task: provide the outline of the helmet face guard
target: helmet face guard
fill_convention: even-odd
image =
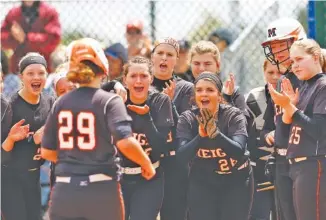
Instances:
[[[273,42],[266,44],[263,46],[264,52],[265,55],[268,60],[274,65],[276,65],[281,64],[290,59],[289,55],[288,57],[287,57],[283,60],[277,60],[275,57],[275,55],[283,52],[286,51],[290,52],[290,49],[293,42],[293,39],[291,38],[287,39],[286,40],[286,44],[287,44],[286,48],[278,51],[274,52],[273,51],[271,47],[271,46],[273,43]]]
[[[287,61],[291,58],[288,56],[279,60],[276,59],[277,55],[285,51],[289,51],[291,46],[293,42],[307,37],[303,27],[297,20],[290,18],[280,18],[270,23],[267,28],[265,33],[267,38],[262,44],[266,58],[274,65],[277,65],[280,71],[279,65]],[[287,46],[281,50],[277,51],[272,51],[271,45],[281,41],[286,42]],[[290,68],[291,70],[291,65],[287,68],[289,72]]]
[[[278,68],[281,73],[279,64],[280,65],[285,62],[289,60],[290,58],[290,56],[287,56],[285,59],[281,60],[276,59],[276,55],[285,51],[291,52],[290,51],[290,49],[293,42],[293,38],[288,38],[290,39],[285,39],[282,41],[286,41],[286,48],[278,51],[273,52],[271,45],[276,42],[272,42],[264,44],[263,47],[265,56],[269,62],[273,65],[277,65]],[[287,69],[286,73],[287,72],[291,69],[291,64]]]

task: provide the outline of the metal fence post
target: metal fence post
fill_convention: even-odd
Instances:
[[[155,33],[156,29],[155,25],[156,21],[156,2],[154,1],[150,1],[150,20],[151,34],[151,38],[152,42],[155,42],[156,38]]]

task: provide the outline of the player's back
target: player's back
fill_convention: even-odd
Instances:
[[[56,115],[58,120],[57,127],[58,137],[57,141],[58,157],[58,162],[56,166],[56,175],[89,175],[97,173],[104,173],[114,176],[117,169],[115,156],[117,151],[111,141],[111,134],[108,127],[110,122],[116,119],[108,120],[106,114],[107,109],[110,108],[110,102],[115,99],[121,99],[117,95],[106,92],[100,89],[85,87],[81,87],[65,95],[58,100],[54,109],[54,115]]]

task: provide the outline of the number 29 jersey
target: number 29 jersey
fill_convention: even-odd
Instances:
[[[81,87],[59,98],[52,109],[46,123],[42,143],[42,147],[48,149],[58,151],[58,160],[56,164],[55,175],[60,176],[87,175],[101,173],[113,176],[117,175],[118,166],[116,157],[117,151],[113,143],[111,137],[116,135],[116,125],[120,123],[131,122],[131,118],[127,113],[126,109],[122,100],[119,96],[104,91],[100,89],[85,87]],[[132,136],[131,132],[125,137],[120,136],[121,139]],[[117,142],[119,138],[115,137]]]

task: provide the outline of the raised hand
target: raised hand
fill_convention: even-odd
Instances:
[[[200,110],[200,115],[196,116],[199,123],[199,131],[200,136],[205,137],[205,135],[212,139],[213,138],[215,138],[220,132],[217,126],[216,121],[216,115],[218,114],[213,115],[210,110],[205,108]]]
[[[29,132],[29,124],[25,125],[23,125],[25,121],[23,118],[22,120],[21,120],[13,125],[9,132],[8,137],[10,140],[14,142],[22,140],[26,138]]]
[[[133,105],[127,105],[127,108],[132,111],[138,114],[139,115],[144,115],[148,113],[150,109],[149,109],[148,105],[141,106]]]
[[[233,73],[231,73],[230,72],[229,77],[225,82],[223,88],[223,92],[227,95],[233,95],[235,88],[235,78]]]
[[[11,27],[11,33],[14,38],[20,43],[23,43],[25,40],[25,33],[21,26],[16,22],[13,22],[13,23]]]
[[[290,99],[292,104],[295,105],[298,103],[299,98],[299,94],[298,87],[294,92],[294,90],[291,83],[289,79],[284,77],[282,80],[282,85],[281,83],[282,91],[288,96],[289,96]]]
[[[205,121],[207,121],[206,125],[205,130],[208,135],[209,138],[215,138],[220,132],[217,126],[216,119],[217,121],[216,115],[217,117],[217,112],[215,115],[208,109],[201,109],[201,114],[205,117]]]
[[[170,97],[171,101],[173,99],[175,92],[176,84],[174,80],[169,80],[170,85],[167,83],[165,83],[166,87],[164,88],[162,92]]]
[[[125,102],[127,99],[127,92],[123,85],[119,82],[116,82],[114,86],[115,93],[119,95],[123,100]]]
[[[280,93],[275,90],[271,84],[268,84],[268,88],[273,101],[274,101],[275,104],[279,105],[283,108],[288,105],[291,104],[291,100],[289,96],[285,93],[284,92]]]

